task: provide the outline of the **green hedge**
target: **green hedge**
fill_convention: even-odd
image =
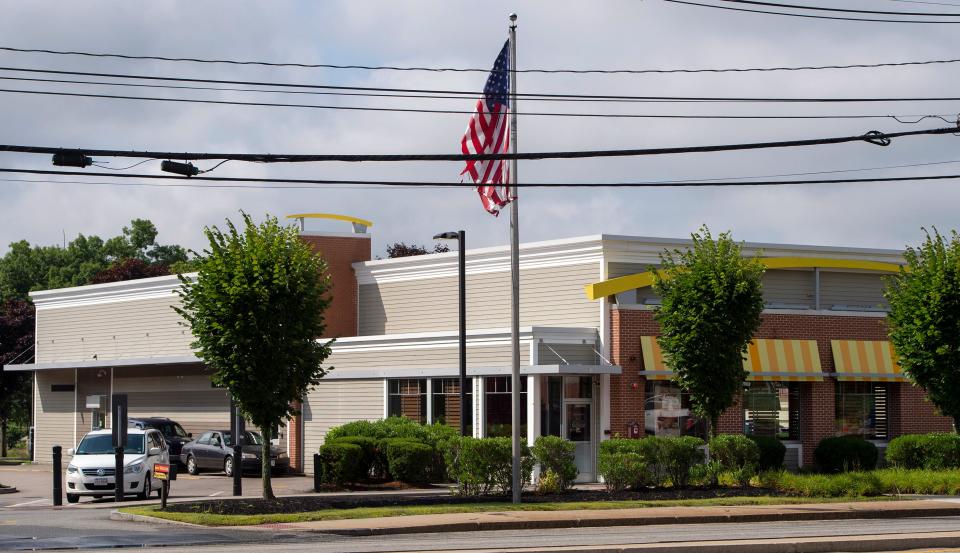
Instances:
[[[328,440],[326,444],[352,444],[361,447],[361,456],[358,461],[359,465],[358,470],[365,478],[385,472],[386,463],[381,458],[377,440],[364,436],[346,436],[333,440]]]
[[[836,474],[795,474],[783,470],[766,472],[760,475],[760,486],[775,489],[785,494],[809,497],[844,497],[875,496],[887,494],[960,495],[960,470],[955,469],[938,471],[928,470],[910,470],[894,468],[877,470],[866,472],[847,472]]]
[[[873,470],[876,466],[878,455],[878,450],[875,445],[858,436],[841,436],[825,438],[821,441],[814,452],[814,456],[819,469],[824,472],[839,472],[868,470]]]
[[[613,439],[600,442],[600,459],[607,455],[631,453],[637,455],[645,468],[645,483],[658,487],[666,485],[668,479],[675,487],[685,487],[689,483],[691,467],[703,460],[702,450],[697,449],[706,442],[698,438],[689,436],[668,438],[651,436],[641,439]]]
[[[643,486],[647,480],[648,467],[638,453],[622,453],[616,452],[601,454],[598,459],[598,473],[603,479],[607,490],[616,492],[631,488],[635,489]]]
[[[709,447],[711,458],[719,463],[721,470],[731,473],[736,481],[742,486],[748,485],[752,477],[757,473],[760,457],[760,450],[757,444],[744,435],[727,434],[716,436],[710,440]]]
[[[444,441],[458,436],[460,432],[455,428],[440,424],[426,425],[401,417],[390,417],[386,419],[371,421],[363,420],[353,421],[329,430],[324,440],[331,441],[347,436],[364,436],[379,440],[398,438],[412,439],[434,447],[440,447]]]
[[[508,495],[512,493],[512,448],[511,439],[503,437],[478,439],[470,437],[460,437],[448,440],[445,452],[446,467],[451,478],[457,482],[457,492],[462,495],[485,495],[493,493]],[[527,445],[522,443],[521,460],[521,475],[522,485],[529,483],[534,461]]]
[[[784,460],[786,452],[786,447],[778,438],[759,436],[750,436],[749,438],[758,446],[760,454],[759,459],[759,470],[777,470],[783,467]]]
[[[542,436],[537,438],[531,451],[534,458],[540,466],[542,473],[553,472],[559,480],[560,491],[565,491],[572,485],[579,473],[575,460],[575,444],[568,440],[555,436]]]
[[[323,482],[340,486],[354,483],[364,478],[363,461],[364,454],[361,446],[350,443],[333,442],[322,445],[319,450],[322,474],[321,478]]]
[[[402,438],[395,438],[381,441],[381,446],[387,460],[388,469],[391,476],[400,481],[411,483],[421,483],[427,481],[432,472],[435,461],[435,451],[433,447],[415,440]]]
[[[901,468],[914,469],[920,468],[937,470],[942,469],[960,468],[960,435],[945,433],[931,433],[929,434],[917,434],[900,436],[890,441],[885,453],[887,461],[890,465]]]

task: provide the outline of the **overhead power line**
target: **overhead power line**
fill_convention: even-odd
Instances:
[[[490,73],[490,68],[471,68],[371,65],[346,65],[285,62],[271,62],[185,57],[154,56],[55,50],[47,49],[32,49],[0,46],[0,51],[23,53],[37,53],[67,56],[79,56],[136,60],[146,60],[208,64],[223,64],[280,67],[412,72],[473,72],[485,74]],[[674,74],[762,72],[824,70],[861,69],[959,63],[960,59],[940,59],[912,61],[869,63],[758,67],[699,68],[633,69],[575,69],[563,68],[557,69],[535,68],[514,70],[517,73],[552,74]]]
[[[915,16],[944,17],[960,17],[960,13],[912,12],[890,11],[884,11],[826,7],[781,3],[771,2],[756,0],[716,0],[722,2],[729,3],[755,5],[782,8],[832,12],[863,14],[882,15]]]
[[[872,131],[862,135],[782,141],[660,148],[575,151],[530,152],[487,154],[256,154],[118,150],[15,145],[0,145],[0,152],[9,152],[33,154],[70,154],[81,153],[85,156],[166,159],[174,159],[187,161],[208,160],[229,160],[268,163],[339,162],[384,162],[439,161],[520,160],[573,159],[700,153],[825,145],[864,141],[883,146],[889,145],[892,139],[910,136],[957,134],[960,128],[953,127],[884,133]]]
[[[701,7],[751,13],[797,17],[803,18],[829,20],[855,21],[860,22],[893,23],[920,24],[960,24],[960,21],[936,20],[902,19],[889,19],[867,18],[846,17],[783,12],[734,7],[709,4],[687,0],[662,0],[666,2]]]
[[[919,175],[899,177],[871,177],[851,179],[756,180],[752,181],[649,181],[625,182],[525,182],[516,184],[521,188],[549,188],[566,187],[589,188],[654,188],[699,187],[764,186],[815,184],[838,184],[949,180],[960,179],[960,173],[946,175]],[[271,178],[210,177],[192,177],[188,181],[265,183],[326,185],[372,185],[388,187],[393,186],[412,188],[475,188],[476,184],[439,181],[403,181],[381,180],[305,179]],[[179,180],[176,184],[166,186],[186,185],[180,177],[169,175],[92,173],[73,171],[32,170],[9,168],[0,168],[0,173],[17,173],[70,176],[103,176],[115,178],[168,179]],[[214,186],[210,185],[194,184],[195,187]]]

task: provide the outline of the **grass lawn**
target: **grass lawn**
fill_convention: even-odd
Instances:
[[[703,506],[776,505],[857,501],[872,501],[893,499],[888,497],[860,498],[820,498],[798,497],[754,496],[700,499],[651,501],[612,501],[523,503],[518,505],[510,503],[478,503],[468,504],[353,508],[349,509],[332,509],[295,513],[256,515],[225,515],[221,514],[160,512],[156,506],[121,508],[122,512],[156,517],[176,521],[209,526],[233,526],[288,522],[297,522],[373,518],[400,516],[507,511],[557,511],[591,509],[601,510],[635,508]]]

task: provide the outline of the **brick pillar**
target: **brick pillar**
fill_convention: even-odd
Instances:
[[[744,422],[744,413],[742,403],[742,394],[738,394],[735,398],[734,403],[731,407],[722,412],[718,420],[718,433],[723,434],[743,434]]]
[[[628,436],[628,426],[634,422],[640,425],[642,437],[644,425],[644,414],[643,405],[645,385],[645,379],[639,375],[642,363],[637,315],[642,312],[632,311],[623,311],[613,308],[611,312],[611,362],[623,369],[621,375],[610,375],[610,437],[618,434],[623,437]]]
[[[821,382],[801,383],[800,401],[801,417],[801,438],[803,449],[803,466],[812,466],[814,462],[814,451],[821,440],[836,434],[834,382],[832,378]]]
[[[303,473],[305,468],[303,457],[304,453],[302,447],[303,442],[302,429],[302,415],[298,414],[293,416],[288,422],[287,430],[290,444],[288,454],[290,458],[290,470],[295,473]],[[301,402],[295,402],[294,405],[298,411],[303,408]]]

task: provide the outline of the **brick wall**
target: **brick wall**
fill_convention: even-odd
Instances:
[[[623,374],[611,377],[611,433],[626,434],[627,423],[636,419],[643,426],[643,403],[644,379],[638,373],[643,370],[639,337],[660,335],[651,310],[619,309],[615,307],[611,309],[611,353],[613,363],[622,367]],[[867,316],[764,314],[756,337],[762,339],[800,339],[817,341],[821,366],[826,373],[835,372],[831,340],[887,340],[886,318]],[[909,384],[891,384],[890,389],[888,423],[890,436],[937,431],[953,431],[952,419],[936,414],[924,391]],[[820,440],[836,434],[834,379],[828,377],[824,382],[802,383],[801,388],[801,434],[803,446],[804,465],[813,463],[813,451]],[[720,431],[728,433],[743,432],[743,412],[739,403],[722,414],[719,423]]]
[[[302,239],[326,260],[332,285],[332,301],[326,312],[326,337],[338,337],[355,336],[357,332],[358,291],[356,277],[351,263],[371,260],[371,240],[369,235],[358,234],[349,236],[300,235]]]

